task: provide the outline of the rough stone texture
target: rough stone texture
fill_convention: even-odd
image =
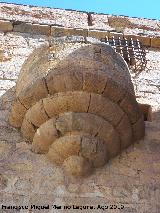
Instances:
[[[58,9],[45,8],[35,7],[26,6],[20,5],[22,6],[11,4],[1,3],[0,6],[0,17],[1,19],[14,20],[23,21],[33,23],[39,23],[43,24],[61,26],[70,27],[81,28],[85,27],[85,29],[88,25],[87,16],[88,18],[87,13],[80,12],[76,11],[70,11]]]
[[[92,24],[94,25],[89,28],[94,29],[104,30],[121,32],[125,34],[137,35],[148,36],[159,36],[160,34],[159,20],[146,19],[140,18],[132,18],[124,16],[116,16],[110,15],[92,14]]]
[[[0,20],[0,31],[7,32],[14,30],[13,29],[12,23],[8,21]]]
[[[153,42],[153,47],[159,47],[160,27],[160,21],[156,20],[140,18],[132,18],[124,16],[120,16],[101,14],[82,12],[75,11],[71,10],[66,10],[50,8],[45,8],[30,6],[18,5],[12,4],[0,3],[0,30],[6,32],[14,30],[20,32],[28,32],[36,34],[40,34],[58,36],[65,36],[73,35],[90,36],[95,37],[99,39],[104,39],[108,32],[115,33],[122,33],[125,35],[131,35],[139,39],[143,43],[147,46],[151,46],[150,37],[154,39],[155,36],[158,42]]]
[[[70,28],[62,27],[58,27],[54,28],[56,27],[51,27],[51,35],[55,37],[66,36],[70,36],[74,35],[74,36],[78,35],[79,36],[86,36],[87,38],[88,34],[88,30],[86,29],[80,29]]]
[[[160,205],[159,206],[160,194],[160,102],[160,92],[159,88],[160,82],[160,61],[159,63],[160,53],[158,49],[149,49],[147,56],[149,61],[146,70],[142,72],[137,76],[133,75],[132,81],[133,81],[138,101],[142,103],[151,104],[153,112],[153,122],[145,122],[146,128],[145,138],[122,152],[120,156],[113,159],[102,168],[98,169],[90,176],[84,179],[77,180],[65,175],[63,171],[60,167],[55,166],[46,159],[44,155],[36,155],[31,152],[31,145],[26,143],[18,131],[8,124],[8,117],[15,92],[14,88],[8,90],[6,89],[0,90],[0,174],[0,203],[6,205],[31,205],[29,204],[41,205],[50,204],[50,206],[55,204],[64,205],[92,205],[97,208],[99,204],[103,205],[110,204],[124,204],[124,210],[108,210],[108,212],[113,212],[118,213],[122,212],[127,213],[159,213]],[[5,52],[11,59],[0,63],[0,76],[1,80],[10,79],[16,80],[23,62],[34,49],[48,42],[45,36],[34,35],[18,33],[8,33],[6,34],[0,33],[0,43]],[[101,209],[96,209],[94,212],[104,212]],[[48,212],[59,212],[51,208]],[[12,210],[6,212],[18,212]],[[61,210],[61,212],[66,212],[66,210]],[[30,212],[26,209],[25,213]],[[145,21],[149,23],[150,19]],[[37,213],[36,209],[32,211]],[[94,210],[88,210],[89,213]],[[70,210],[67,212],[75,212]],[[157,23],[160,21],[154,21]],[[43,210],[38,212],[44,212]],[[83,212],[80,210],[77,212]]]
[[[36,153],[48,153],[49,149],[49,147],[53,142],[55,140],[58,138],[58,133],[56,127],[55,129],[55,124],[56,118],[53,118],[53,115],[51,119],[41,125],[37,130],[34,136],[32,146],[32,151],[34,151]]]
[[[84,158],[80,156],[73,155],[72,157],[72,155],[66,159],[65,160],[63,164],[63,166],[66,172],[75,176],[76,178],[76,176],[80,177],[91,173],[92,168],[90,164],[87,159]]]
[[[108,160],[114,157],[136,140],[141,139],[144,135],[144,123],[142,113],[136,100],[128,69],[124,61],[110,46],[89,37],[75,37],[60,37],[54,40],[53,46],[45,46],[37,49],[31,54],[23,65],[18,80],[16,88],[16,100],[13,106],[9,119],[14,127],[21,127],[21,131],[24,137],[33,144],[32,151],[39,153],[46,153],[53,162],[60,164],[65,164],[64,168],[68,173],[82,176],[91,172],[91,168],[102,165]],[[77,153],[72,153],[70,146],[76,141],[74,134],[77,133],[77,139],[82,143],[84,139],[79,136],[89,134],[88,142],[97,144],[97,148],[94,159],[89,156],[81,156],[81,150]],[[99,139],[105,143],[104,152],[98,152],[98,143]],[[119,94],[119,91],[124,91],[122,98],[120,93],[119,99],[115,101],[115,94]],[[71,155],[76,156],[75,158],[77,163],[74,165]],[[86,168],[84,163],[89,160],[90,164]],[[76,173],[74,170],[77,166],[80,172]],[[64,135],[69,133],[72,135],[64,137]],[[84,38],[84,41],[79,42],[80,38]],[[90,149],[88,145],[82,148]],[[109,89],[111,91],[107,97]],[[94,136],[95,140],[91,140]],[[83,153],[88,152],[84,150]],[[51,118],[50,122],[47,121]]]
[[[22,23],[14,25],[13,30],[13,31],[18,32],[26,33],[27,31],[27,33],[36,34],[48,35],[49,37],[50,33],[50,27],[47,25],[32,24],[28,23]]]
[[[151,47],[154,47],[152,48],[156,47],[155,48],[158,47],[159,47],[160,43],[160,40],[157,38],[151,38]]]

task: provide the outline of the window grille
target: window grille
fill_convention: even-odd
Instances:
[[[107,37],[101,41],[105,42],[110,45],[114,48],[116,52],[120,53],[121,55],[127,63],[129,67],[133,72],[138,73],[144,70],[145,70],[147,63],[146,55],[147,51],[143,46],[141,42],[137,39],[135,40],[132,38],[128,39],[124,37],[125,38],[120,37],[116,38],[114,36],[110,37]]]

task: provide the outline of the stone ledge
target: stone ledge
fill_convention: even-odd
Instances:
[[[64,36],[72,36],[70,35],[76,36],[93,37],[97,39],[105,39],[106,36],[110,37],[114,36],[116,38],[120,37],[121,38],[125,37],[128,38],[138,39],[145,47],[160,48],[160,37],[153,37],[141,35],[136,35],[119,33],[115,31],[111,32],[112,31],[94,29],[90,29],[84,28],[85,29],[79,28],[70,28],[44,24],[34,24],[25,22],[15,21],[0,20],[0,31],[5,32],[17,32],[24,33],[37,34],[51,36],[57,37]]]

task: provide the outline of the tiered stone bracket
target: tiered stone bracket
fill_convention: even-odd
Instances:
[[[84,176],[91,173],[93,169],[104,165],[110,159],[118,155],[124,149],[144,136],[144,122],[143,115],[136,100],[133,87],[127,65],[121,56],[113,50],[113,48],[104,43],[90,38],[78,37],[64,37],[52,39],[52,46],[44,46],[34,51],[25,62],[20,73],[16,89],[16,99],[13,105],[9,120],[11,125],[21,129],[22,135],[32,143],[32,150],[36,153],[45,154],[50,160],[64,168],[67,173],[77,176]]]

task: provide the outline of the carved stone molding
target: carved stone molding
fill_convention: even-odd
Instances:
[[[32,150],[36,153],[45,154],[50,160],[64,168],[67,173],[77,176],[84,176],[90,174],[95,168],[103,166],[108,160],[118,155],[124,149],[144,136],[144,122],[143,115],[136,100],[133,87],[127,65],[123,59],[111,46],[91,38],[77,37],[62,37],[53,39],[50,46],[44,46],[35,50],[26,61],[23,66],[17,83],[16,92],[16,99],[13,105],[9,120],[11,125],[21,129],[22,135],[32,143]]]

